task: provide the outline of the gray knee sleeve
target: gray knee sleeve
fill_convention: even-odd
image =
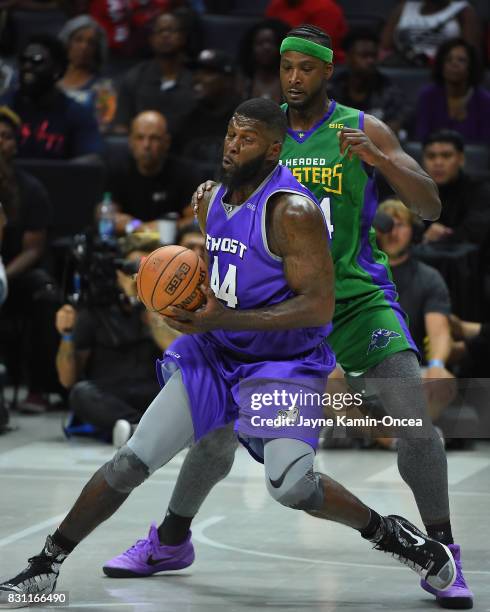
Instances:
[[[104,477],[109,486],[119,492],[124,493],[129,493],[135,488],[144,482],[150,474],[148,466],[140,460],[138,456],[126,445],[117,452],[111,460],[102,466]]]
[[[293,509],[309,511],[310,510],[319,510],[323,505],[323,489],[319,481],[319,477],[311,469],[301,478],[293,484],[288,486],[284,484],[276,488],[267,479],[267,487],[269,492],[274,499],[283,505]]]
[[[265,442],[264,451],[264,459],[266,475],[266,486],[272,497],[281,504],[294,509],[303,510],[317,510],[321,508],[323,503],[323,489],[318,476],[313,472],[314,450],[305,442],[293,439],[276,439]]]

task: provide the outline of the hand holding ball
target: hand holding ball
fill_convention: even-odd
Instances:
[[[205,296],[199,286],[208,283],[206,263],[193,251],[182,246],[170,245],[156,249],[142,261],[137,276],[137,290],[139,298],[149,311],[167,315],[166,309],[171,306],[193,311],[200,307],[205,301]]]

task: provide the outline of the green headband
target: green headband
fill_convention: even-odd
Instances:
[[[280,53],[282,54],[287,51],[295,51],[321,59],[322,61],[331,63],[333,59],[333,53],[332,49],[323,46],[312,41],[297,37],[290,36],[283,39],[280,49]]]

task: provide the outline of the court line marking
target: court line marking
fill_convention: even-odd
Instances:
[[[34,524],[27,528],[10,535],[0,540],[0,547],[10,544],[25,537],[26,537],[60,522],[65,517],[66,513],[63,513],[41,522]]]
[[[257,551],[229,545],[218,542],[210,538],[204,534],[205,530],[214,525],[224,520],[227,516],[213,516],[192,526],[193,538],[196,541],[214,548],[256,556],[290,561],[333,566],[352,567],[385,570],[405,570],[405,567],[389,566],[378,564],[370,564],[351,562],[331,561],[320,559],[311,559],[302,557]],[[10,544],[60,522],[65,517],[65,513],[50,518],[8,536],[0,540],[0,547]],[[490,571],[469,571],[465,570],[465,574],[470,575],[490,575]],[[84,607],[94,607],[99,604],[85,604]],[[103,604],[108,606],[113,604]]]
[[[60,480],[79,481],[86,482],[91,473],[90,471],[85,475],[60,475],[60,476],[41,474],[37,475],[21,474],[4,474],[0,473],[0,478],[16,480],[17,479],[56,481]],[[354,484],[346,484],[357,492],[380,493],[402,493],[410,496],[412,494],[409,488],[388,488],[384,486],[379,488],[373,487],[359,487]],[[219,487],[265,487],[261,477],[259,482],[253,482],[243,477],[240,481],[232,482],[233,476],[228,479],[219,483]],[[460,491],[450,491],[450,497],[455,496],[463,496],[490,497],[490,492]],[[177,480],[161,479],[153,477],[145,482],[145,486],[160,484],[169,484],[174,485]]]
[[[291,561],[334,566],[353,567],[388,570],[406,570],[406,568],[401,566],[389,566],[378,564],[370,564],[351,562],[331,561],[320,559],[312,559],[301,557],[258,551],[224,544],[208,537],[203,533],[206,529],[224,520],[227,516],[213,516],[192,526],[192,536],[194,540],[214,548],[247,554],[257,556]],[[490,575],[490,571],[465,571],[465,574],[480,575]]]

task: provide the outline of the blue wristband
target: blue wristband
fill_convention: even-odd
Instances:
[[[142,221],[138,219],[134,219],[132,220],[126,224],[125,229],[125,234],[129,234],[133,232],[144,223]]]
[[[73,340],[73,334],[69,334],[67,333],[62,335],[62,340],[67,341],[69,342]]]
[[[429,359],[428,366],[429,368],[434,367],[445,368],[445,366],[444,362],[440,359],[431,359],[430,361]]]

